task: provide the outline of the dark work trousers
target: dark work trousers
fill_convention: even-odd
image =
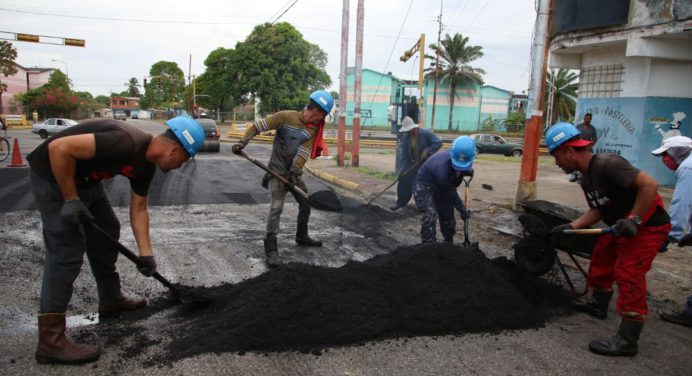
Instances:
[[[118,251],[96,234],[86,233],[82,225],[77,225],[63,220],[60,213],[64,200],[58,185],[32,172],[30,176],[33,192],[41,214],[45,247],[45,257],[40,305],[40,313],[61,313],[66,311],[73,291],[73,283],[80,271],[85,253],[86,252],[96,283],[100,302],[108,302],[118,298],[120,294],[120,280],[116,268]],[[81,200],[89,209],[95,219],[95,223],[116,239],[119,239],[120,225],[101,183],[85,187],[78,187],[77,192]]]
[[[271,195],[271,203],[266,228],[266,233],[267,237],[275,237],[278,233],[280,222],[280,218],[284,205],[287,192],[289,192],[285,184],[273,176],[268,179],[268,185]],[[299,205],[299,211],[297,221],[298,225],[308,223],[310,214],[310,207],[307,201],[303,197],[291,192]],[[307,193],[307,188],[303,180],[298,176],[295,186]]]
[[[397,185],[397,197],[396,206],[403,207],[407,206],[416,188],[417,177],[417,173],[421,165],[419,165],[410,171],[405,175],[400,177],[399,181]],[[409,168],[414,165],[412,165],[407,168]],[[401,172],[405,172],[405,170]]]
[[[421,243],[436,242],[436,221],[439,216],[440,230],[445,240],[451,240],[456,232],[456,222],[454,216],[454,209],[449,200],[434,188],[428,185],[418,182],[414,196],[416,206],[423,214],[421,221]]]

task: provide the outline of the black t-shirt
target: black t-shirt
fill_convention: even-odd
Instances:
[[[626,212],[631,211],[636,199],[637,191],[630,187],[635,178],[639,174],[640,170],[633,166],[625,159],[617,155],[605,154],[596,154],[592,158],[586,173],[582,179],[581,186],[590,208],[598,209],[604,222],[609,225],[613,225],[617,219],[624,217]]]
[[[130,181],[131,189],[140,196],[146,196],[156,169],[156,165],[145,160],[145,153],[152,139],[152,135],[128,124],[111,119],[100,119],[96,120],[89,120],[65,129],[44,142],[27,156],[32,171],[49,180],[56,181],[50,166],[48,146],[54,140],[63,137],[84,134],[94,134],[96,149],[94,158],[90,160],[77,160],[75,175],[77,185],[82,186],[92,184],[119,174],[127,177]]]

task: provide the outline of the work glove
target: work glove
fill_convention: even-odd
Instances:
[[[296,183],[298,178],[297,175],[294,170],[288,173],[289,174],[281,175],[286,179],[287,183],[286,185],[289,190],[290,190],[294,187]]]
[[[241,140],[239,142],[233,145],[232,146],[232,152],[237,155],[240,155],[242,150],[243,150],[247,143],[245,141]]]
[[[423,161],[427,160],[428,159],[430,155],[428,150],[424,150],[421,154],[420,156],[420,160]]]
[[[623,237],[628,238],[635,236],[637,233],[638,226],[632,219],[622,218],[615,221],[615,227],[617,231],[617,234]]]
[[[157,266],[155,261],[154,256],[140,256],[139,259],[142,264],[137,266],[139,272],[145,276],[148,277],[152,276],[156,271]]]
[[[93,221],[94,217],[88,209],[80,199],[78,198],[74,199],[65,201],[63,205],[60,213],[62,218],[66,221],[77,225],[81,224],[83,220]]]
[[[465,221],[469,218],[470,218],[471,214],[469,210],[466,210],[465,208],[459,211],[460,215],[460,218]]]
[[[565,235],[562,231],[568,229],[573,229],[573,228],[570,223],[565,223],[567,224],[558,225],[553,227],[550,232],[549,237],[551,242],[555,243],[560,241]]]

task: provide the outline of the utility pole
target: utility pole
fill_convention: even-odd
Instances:
[[[437,90],[439,75],[439,48],[441,40],[442,16],[443,0],[441,0],[440,14],[438,18],[438,35],[436,52],[435,71],[435,75],[433,95],[432,111],[431,118],[431,122],[430,129],[434,132],[435,119],[436,99]]]
[[[341,47],[340,76],[339,103],[338,135],[337,142],[337,166],[344,166],[345,140],[345,127],[346,117],[347,95],[347,62],[349,31],[349,0],[343,0],[342,13]]]
[[[536,198],[537,186],[536,182],[538,158],[538,149],[540,144],[542,123],[542,111],[544,100],[547,62],[550,40],[550,14],[553,0],[539,0],[532,50],[532,63],[529,90],[530,117],[525,124],[524,139],[520,177],[517,188],[514,204],[515,211],[518,207],[518,203]]]
[[[359,167],[359,150],[361,118],[361,98],[362,76],[363,44],[364,12],[364,0],[358,0],[357,11],[356,49],[355,70],[354,95],[354,115],[352,135],[351,156],[351,165],[355,167]]]

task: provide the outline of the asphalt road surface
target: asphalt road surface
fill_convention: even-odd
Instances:
[[[0,360],[0,374],[15,375],[67,374],[72,375],[116,374],[179,375],[596,375],[688,375],[692,362],[692,330],[651,319],[645,327],[640,342],[640,354],[634,358],[609,358],[591,354],[586,346],[591,339],[610,337],[615,331],[619,320],[612,307],[607,321],[596,320],[582,314],[559,318],[538,330],[386,340],[330,349],[319,355],[285,352],[281,353],[205,354],[163,366],[145,367],[147,352],[131,358],[123,356],[123,344],[108,345],[99,362],[79,367],[37,365],[33,356],[36,344],[36,324],[43,258],[40,218],[33,204],[26,168],[4,168],[0,168]],[[229,144],[223,144],[220,153],[200,155],[182,169],[157,176],[152,187],[151,233],[160,273],[175,282],[193,286],[214,286],[224,283],[235,283],[264,274],[262,239],[269,200],[268,192],[258,185],[263,172],[249,162],[231,154]],[[312,210],[310,234],[326,242],[323,248],[298,247],[293,240],[298,205],[289,200],[282,216],[279,244],[283,261],[303,262],[328,267],[339,267],[350,261],[362,261],[404,245],[418,243],[418,216],[412,209],[394,213],[375,211],[367,218]],[[91,333],[96,323],[97,301],[93,279],[86,264],[77,280],[68,313],[70,332]],[[166,291],[156,281],[142,277],[128,261],[122,258],[117,262],[124,290],[151,298],[160,297]],[[128,186],[124,179],[116,178],[106,186],[123,226],[121,240],[125,246],[136,249],[127,214]],[[162,312],[136,324],[139,331],[155,338],[148,328],[159,327],[171,319],[170,313]],[[497,243],[481,242],[481,250],[492,256],[511,256],[511,240]],[[28,153],[43,140],[27,131],[12,131],[10,136],[19,137],[23,155]],[[269,146],[252,144],[246,150],[260,160],[268,160]],[[496,213],[475,220],[490,228],[495,220],[505,222],[512,214]],[[131,121],[155,134],[163,129],[159,124],[143,121]],[[310,192],[328,188],[320,181],[306,175]],[[690,277],[673,274],[664,276],[674,282]],[[342,196],[345,206],[359,205],[358,201]],[[483,234],[477,229],[474,239],[500,236]],[[92,338],[92,343],[106,344],[108,338]],[[154,344],[149,351],[165,351]]]

